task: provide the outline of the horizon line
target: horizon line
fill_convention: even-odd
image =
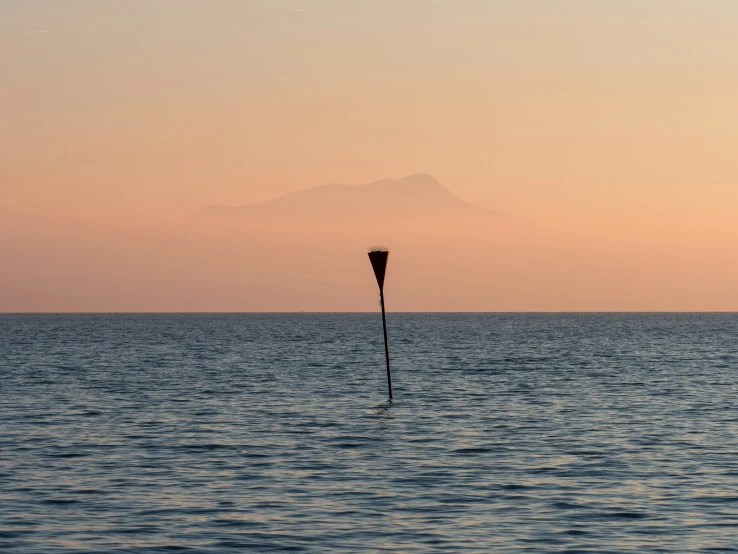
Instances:
[[[380,312],[372,310],[373,311],[6,311],[0,311],[0,316],[23,315],[199,315],[260,315],[283,314],[288,315],[297,314],[320,315],[347,314],[374,314]],[[393,311],[387,313],[412,315],[431,314],[549,314],[581,314],[585,315],[608,314],[738,314],[738,310],[613,310],[591,311],[582,310],[568,311],[564,310],[556,311],[523,310],[481,311]]]

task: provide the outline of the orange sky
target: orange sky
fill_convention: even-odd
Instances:
[[[493,282],[500,269],[480,254],[502,255],[495,247],[476,244],[468,253],[469,294],[459,293],[460,282],[445,274],[395,300],[397,309],[592,309],[737,310],[738,182],[738,4],[732,0],[626,0],[594,2],[587,0],[379,0],[360,2],[337,0],[107,0],[5,0],[0,8],[0,208],[82,227],[54,246],[24,225],[0,232],[0,253],[17,264],[1,278],[0,310],[293,309],[374,309],[374,299],[360,300],[368,285],[355,273],[340,273],[347,286],[343,300],[329,295],[336,288],[316,274],[308,287],[266,287],[256,298],[240,292],[238,302],[210,298],[208,283],[224,281],[234,267],[201,276],[200,284],[167,303],[162,291],[178,280],[175,262],[148,275],[143,235],[171,252],[170,236],[181,237],[182,218],[209,204],[248,204],[328,182],[355,184],[428,172],[466,201],[524,216],[543,230],[526,242],[530,258],[516,265],[509,290]],[[413,281],[424,246],[397,235],[411,260],[393,259],[399,280]],[[129,252],[126,263],[115,256],[103,276],[90,245],[97,235],[113,252]],[[300,228],[289,231],[275,274],[295,263]],[[364,236],[324,256],[339,269]],[[59,273],[69,278],[66,288],[52,294],[49,284]],[[234,291],[247,281],[247,269],[233,280]],[[534,277],[543,271],[552,274],[552,282]],[[591,294],[580,294],[583,282],[593,286]],[[95,277],[98,289],[80,284]]]

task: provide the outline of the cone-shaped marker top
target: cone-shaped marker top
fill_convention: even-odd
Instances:
[[[386,268],[389,252],[387,248],[383,247],[371,248],[368,255],[378,283],[380,290],[383,290]]]

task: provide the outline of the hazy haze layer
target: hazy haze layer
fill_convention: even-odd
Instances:
[[[734,162],[738,133],[738,7],[732,0],[591,2],[586,0],[460,1],[384,0],[356,3],[337,0],[176,2],[7,0],[0,19],[0,257],[0,311],[208,310],[360,310],[377,308],[365,246],[386,243],[392,250],[388,280],[388,307],[409,310],[738,310],[738,166]],[[419,174],[431,174],[449,194],[436,206],[370,194],[360,201],[337,198],[364,182],[392,188],[392,180]],[[209,205],[249,206],[261,215],[229,222],[190,217]],[[463,209],[511,213],[514,220],[480,222]],[[302,205],[307,189],[327,195],[325,202]]]

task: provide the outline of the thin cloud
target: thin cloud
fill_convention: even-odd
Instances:
[[[287,6],[291,9],[298,12],[302,13],[306,12],[304,11],[306,10],[302,9],[292,6]]]
[[[53,29],[48,29],[46,30],[39,30],[23,32],[15,33],[14,32],[12,36],[21,36],[28,35],[41,34],[46,33],[53,32]]]

